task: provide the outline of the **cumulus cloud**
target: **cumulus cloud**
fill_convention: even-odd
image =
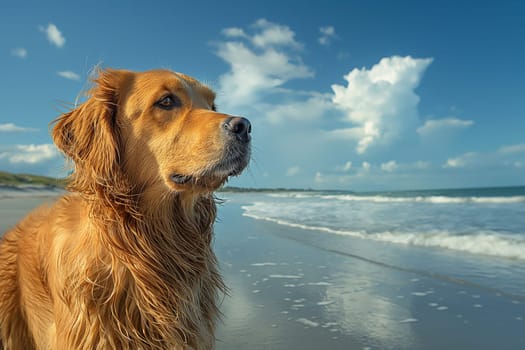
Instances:
[[[478,158],[478,154],[474,152],[469,152],[454,158],[449,158],[443,166],[445,168],[463,168],[469,165],[472,165]]]
[[[80,75],[74,72],[70,71],[60,71],[56,74],[66,79],[72,80],[75,81],[79,81],[80,79]]]
[[[0,124],[0,132],[29,132],[38,131],[38,129],[25,127],[18,126],[13,123],[6,123],[4,124]]]
[[[220,89],[220,96],[226,105],[231,106],[249,105],[254,103],[262,93],[271,93],[273,89],[281,86],[291,79],[313,77],[313,72],[301,60],[289,52],[302,46],[294,39],[295,33],[288,27],[270,22],[264,19],[260,19],[252,27],[254,33],[250,35],[245,33],[243,29],[235,28],[224,29],[223,34],[230,39],[238,39],[225,41],[217,44],[216,54],[230,65],[230,71],[219,77]]]
[[[464,162],[463,162],[462,158],[458,157],[459,158],[454,158],[448,159],[446,163],[444,165],[445,168],[459,168],[464,166]]]
[[[295,40],[295,34],[288,26],[276,24],[264,19],[258,19],[253,26],[259,31],[251,37],[251,41],[256,47],[267,48],[278,46],[290,47],[298,49],[302,48],[302,44],[301,44]]]
[[[66,40],[65,38],[59,29],[53,23],[49,23],[47,27],[39,27],[40,31],[44,32],[49,42],[59,48],[62,48],[65,44]]]
[[[498,151],[498,152],[503,154],[507,154],[524,153],[525,151],[525,143],[521,143],[523,144],[519,144],[501,147]]]
[[[332,101],[345,115],[344,119],[352,125],[351,127],[332,130],[333,135],[357,141],[356,151],[360,154],[364,153],[371,147],[381,143],[387,144],[399,137],[404,130],[409,129],[416,125],[418,120],[418,113],[417,109],[419,98],[414,91],[419,84],[425,70],[432,62],[432,58],[417,59],[409,56],[403,57],[393,56],[382,59],[371,68],[354,69],[344,77],[348,84],[344,86],[336,84],[332,85],[333,95]]]
[[[305,124],[322,120],[326,112],[335,109],[331,101],[330,95],[326,94],[313,94],[305,100],[301,99],[293,100],[283,104],[271,105],[267,107],[265,114],[266,120],[273,124],[288,124],[292,121],[297,122],[303,125]]]
[[[471,120],[464,120],[450,117],[452,118],[436,119],[427,120],[424,125],[418,128],[417,131],[419,134],[423,136],[456,129],[463,129],[472,126],[475,122]]]
[[[246,38],[247,36],[243,29],[239,28],[231,27],[233,28],[227,28],[222,31],[223,35],[227,37],[233,38],[237,37]]]
[[[385,172],[391,172],[395,171],[398,167],[398,165],[396,161],[392,160],[381,164],[381,170]]]
[[[53,144],[43,144],[37,145],[31,144],[29,145],[17,145],[8,147],[0,151],[0,159],[4,159],[13,164],[36,164],[48,161],[55,158],[59,158],[59,152]]]
[[[444,172],[448,171],[441,167],[447,158],[440,158],[433,169],[431,163],[422,161],[416,162],[423,153],[414,154],[415,159],[395,160],[400,150],[397,146],[420,145],[415,130],[420,126],[422,133],[437,127],[457,129],[466,128],[470,122],[451,117],[436,121],[422,122],[418,112],[419,98],[415,91],[420,84],[426,70],[432,62],[432,58],[422,58],[393,56],[379,59],[369,66],[354,69],[351,65],[341,76],[341,83],[334,81],[323,89],[312,91],[297,87],[301,79],[308,79],[314,75],[312,69],[301,59],[302,45],[289,27],[264,20],[260,20],[250,26],[223,29],[221,41],[214,44],[214,51],[230,68],[220,77],[218,83],[218,103],[224,111],[230,109],[238,115],[244,115],[250,118],[254,127],[255,155],[262,175],[272,169],[283,169],[272,177],[275,186],[301,186],[308,187],[311,182],[330,187],[357,186],[373,183],[372,187],[389,186],[385,183],[395,178],[405,181],[411,173],[417,174],[434,169]],[[319,33],[336,38],[335,29],[324,28]],[[296,164],[305,154],[316,161],[312,163]]]
[[[15,48],[11,50],[11,55],[17,57],[22,58],[22,59],[27,57],[27,53],[28,53],[26,49],[24,48]]]
[[[346,172],[350,171],[352,167],[352,162],[350,161],[348,161],[344,164],[336,167],[336,170],[344,172]]]
[[[485,169],[500,169],[504,167],[520,168],[524,161],[525,148],[525,144],[515,144],[517,145],[503,146],[496,150],[487,152],[467,152],[456,157],[448,158],[443,165],[443,168]]]
[[[330,43],[331,39],[335,37],[336,36],[335,32],[335,28],[332,26],[325,26],[319,28],[321,35],[318,39],[319,43],[324,46],[328,46]]]

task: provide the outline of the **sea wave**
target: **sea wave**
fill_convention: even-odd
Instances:
[[[354,237],[358,238],[398,244],[437,248],[442,248],[474,254],[491,256],[505,258],[525,260],[525,239],[523,236],[503,234],[494,232],[490,232],[465,235],[460,235],[445,231],[424,233],[396,232],[384,231],[386,232],[369,233],[360,231],[356,231],[335,229],[327,227],[301,224],[281,219],[258,215],[250,211],[250,206],[243,206],[244,211],[243,215],[255,219],[268,221],[287,226],[301,229]]]
[[[403,197],[373,196],[340,195],[334,196],[324,196],[324,198],[331,199],[351,201],[366,201],[378,203],[389,203],[396,202],[407,203],[411,202],[420,203],[447,204],[460,204],[467,203],[490,204],[502,204],[521,203],[525,203],[525,196],[495,197],[462,197],[440,196],[425,196]]]
[[[270,194],[267,196],[278,198],[287,198],[304,199],[313,198],[331,200],[363,202],[386,203],[421,203],[444,204],[462,204],[466,203],[483,204],[504,204],[525,203],[525,196],[517,195],[519,196],[447,196],[443,195],[415,196],[401,196],[369,195],[347,194],[339,194],[299,193],[290,192],[288,193],[280,193]]]

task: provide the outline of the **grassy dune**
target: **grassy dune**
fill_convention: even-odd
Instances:
[[[15,174],[7,172],[0,171],[0,185],[14,186],[29,185],[49,186],[56,187],[65,187],[65,179],[60,179],[42,176],[37,175],[25,174]]]

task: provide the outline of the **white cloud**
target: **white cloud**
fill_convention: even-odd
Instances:
[[[3,124],[0,124],[0,132],[29,132],[38,131],[38,129],[32,128],[22,127],[18,126],[13,123],[7,123]]]
[[[9,162],[13,164],[17,164],[21,163],[28,164],[35,164],[45,162],[52,159],[59,157],[59,152],[53,144],[44,144],[36,145],[32,144],[30,145],[16,145],[5,149],[0,151],[0,159],[5,159]]]
[[[75,81],[79,81],[80,79],[80,75],[74,72],[70,71],[61,71],[57,72],[58,75],[64,78]]]
[[[275,106],[269,105],[264,115],[269,122],[273,124],[287,124],[292,121],[297,122],[303,125],[307,123],[321,120],[327,111],[335,109],[330,99],[330,96],[326,94],[314,94],[306,100],[297,99],[296,101],[289,101],[284,104],[279,104]]]
[[[325,27],[320,27],[320,31],[323,35],[330,36],[334,36],[335,34],[335,30],[333,26],[327,26]]]
[[[46,28],[42,27],[38,28],[41,29],[39,30],[45,33],[47,38],[50,43],[58,47],[59,48],[63,47],[65,44],[66,40],[63,35],[58,28],[54,24],[50,23]]]
[[[17,57],[22,58],[26,58],[28,53],[26,49],[24,48],[15,48],[11,50],[11,55]]]
[[[469,127],[473,125],[475,121],[469,120],[463,120],[455,118],[445,118],[443,119],[435,119],[427,120],[424,125],[418,128],[417,131],[422,136],[444,131],[448,131],[454,129],[461,129]]]
[[[446,163],[444,165],[445,168],[459,168],[464,166],[464,164],[463,160],[459,157],[458,158],[454,158],[448,159]]]
[[[331,39],[335,37],[336,36],[335,32],[335,28],[332,26],[327,26],[323,27],[320,27],[319,30],[321,34],[321,35],[318,39],[319,43],[324,46],[328,46],[330,43]]]
[[[443,166],[445,168],[463,168],[475,162],[478,157],[478,154],[474,152],[469,152],[454,158],[449,158]]]
[[[501,147],[498,151],[499,153],[506,154],[522,153],[525,152],[525,143],[521,143],[523,144],[519,144]]]
[[[381,164],[381,170],[385,172],[391,172],[395,171],[398,167],[396,161],[392,160],[391,161],[384,163]]]
[[[288,168],[285,175],[289,177],[298,175],[300,172],[300,167],[296,166],[291,166],[293,167]]]
[[[227,41],[218,43],[216,54],[230,65],[230,71],[219,77],[220,89],[219,96],[222,100],[222,104],[229,106],[251,105],[257,100],[261,98],[261,94],[275,92],[274,89],[292,79],[313,77],[313,73],[310,68],[303,64],[299,58],[290,54],[286,49],[294,49],[301,45],[294,40],[294,34],[288,27],[272,23],[263,19],[256,22],[253,28],[257,31],[251,36],[247,34],[239,35],[245,32],[241,29],[235,28],[226,29],[223,33],[230,38],[234,37],[243,41]]]
[[[233,28],[227,28],[222,30],[222,34],[226,36],[227,37],[233,38],[237,37],[246,38],[247,36],[244,31],[243,29],[239,28],[231,27]]]
[[[334,135],[357,141],[356,151],[360,154],[364,153],[371,147],[378,144],[387,144],[400,136],[404,130],[412,128],[418,122],[418,115],[417,106],[419,102],[419,98],[413,90],[418,86],[424,72],[431,62],[432,58],[416,59],[409,56],[404,57],[394,56],[382,59],[370,69],[354,69],[344,77],[348,83],[347,87],[340,85],[332,84],[333,96],[332,102],[345,113],[345,120],[353,125],[349,128],[341,128],[333,131]]]
[[[468,152],[453,158],[449,158],[443,165],[443,168],[453,168],[476,169],[500,169],[503,167],[521,168],[525,159],[523,157],[523,153],[525,153],[525,144],[519,144],[515,145],[501,147],[495,151],[485,152]]]
[[[344,164],[336,167],[336,170],[344,172],[349,172],[352,167],[352,162],[350,161],[348,161]]]
[[[260,19],[252,26],[261,31],[250,38],[254,45],[261,48],[266,48],[278,46],[292,47],[298,49],[302,48],[302,44],[298,43],[295,39],[295,33],[287,26],[281,25],[267,21],[266,19]]]
[[[362,171],[368,172],[370,170],[371,166],[371,164],[370,163],[365,161],[365,162],[362,163]]]

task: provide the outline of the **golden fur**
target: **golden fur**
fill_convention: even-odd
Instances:
[[[55,120],[52,136],[55,143],[75,165],[68,187],[70,193],[58,199],[54,204],[42,207],[31,213],[3,237],[0,248],[0,349],[209,349],[214,347],[214,330],[218,314],[217,294],[225,289],[211,245],[216,208],[212,192],[224,183],[228,176],[239,174],[249,161],[249,123],[244,125],[244,140],[226,130],[231,116],[215,112],[213,91],[184,74],[161,70],[139,73],[120,70],[105,70],[100,72],[86,102]],[[162,96],[171,96],[172,105]]]

